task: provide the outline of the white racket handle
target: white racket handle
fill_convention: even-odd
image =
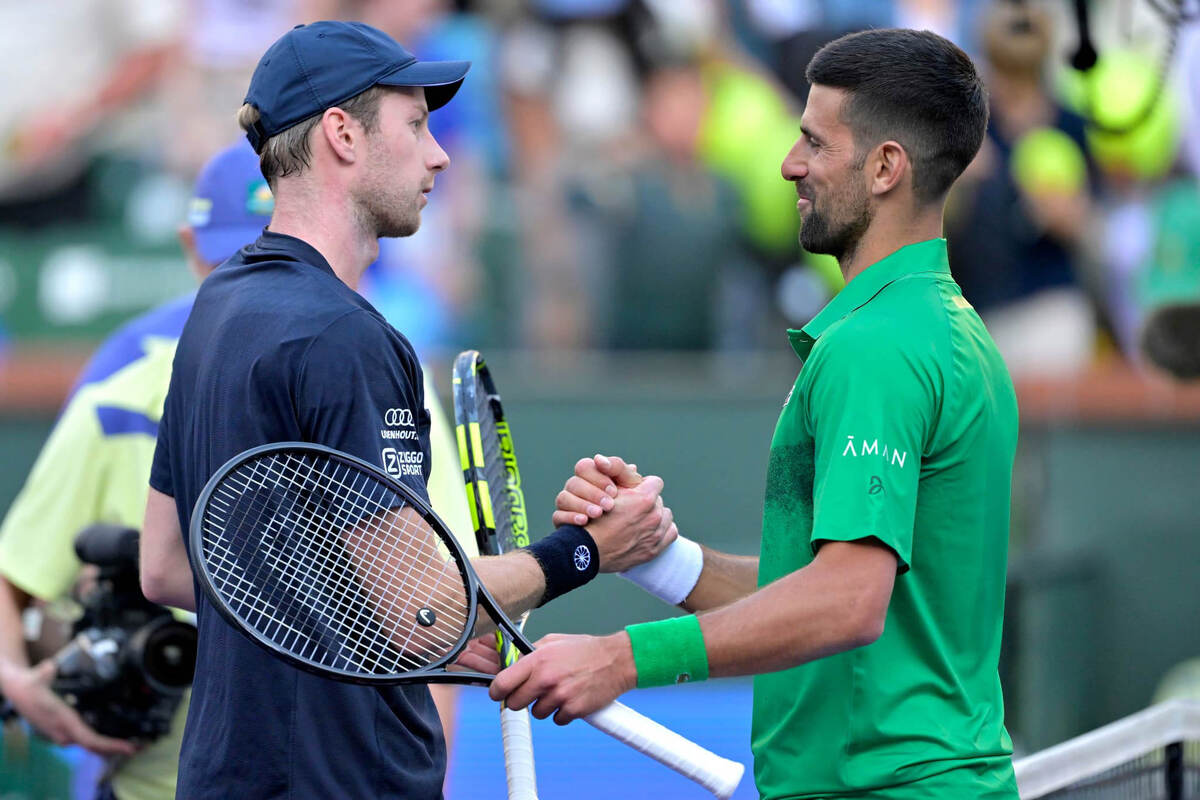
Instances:
[[[744,772],[744,765],[717,755],[619,702],[615,702],[584,718],[591,725],[703,786],[722,800],[730,798],[737,787]]]
[[[501,710],[501,729],[507,779],[508,796],[509,800],[537,800],[536,775],[533,758],[530,717],[528,709],[513,711],[502,705]]]

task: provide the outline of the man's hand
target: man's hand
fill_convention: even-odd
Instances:
[[[654,558],[679,535],[670,508],[664,508],[660,494],[663,487],[663,480],[656,476],[649,476],[632,489],[620,489],[615,497],[612,510],[585,527],[597,545],[600,558],[599,570],[603,572],[619,572]]]
[[[553,516],[553,523],[556,527],[564,524],[587,525],[590,520],[599,518],[604,512],[611,510],[620,488],[634,488],[644,479],[637,472],[636,465],[626,463],[623,459],[598,454],[592,458],[580,459],[575,466],[575,475],[567,481],[563,491],[556,497],[556,510]]]
[[[490,633],[470,640],[448,669],[452,671],[456,668],[488,674],[497,674],[501,668],[500,656],[497,648],[496,633]]]
[[[4,694],[18,713],[44,736],[59,745],[77,744],[101,756],[132,756],[138,751],[138,745],[134,742],[102,736],[85,723],[80,715],[50,689],[56,673],[56,665],[50,658],[31,668],[7,664],[0,673],[0,685]]]
[[[522,657],[512,666],[499,673],[488,691],[493,700],[506,700],[509,708],[519,709],[531,704],[530,713],[539,720],[554,716],[555,723],[562,725],[590,714],[608,705],[623,693],[636,687],[637,676],[628,634],[622,632],[603,637],[552,634],[537,642],[535,651]]]

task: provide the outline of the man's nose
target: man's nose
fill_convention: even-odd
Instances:
[[[795,181],[804,178],[807,174],[807,162],[800,151],[800,142],[796,143],[785,157],[781,165],[781,174],[784,180],[791,181]]]
[[[450,162],[449,156],[447,154],[437,141],[431,137],[431,149],[427,158],[427,165],[431,172],[439,172],[445,170]]]

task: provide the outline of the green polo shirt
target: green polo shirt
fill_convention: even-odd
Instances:
[[[992,339],[950,275],[944,239],[906,246],[857,275],[804,329],[788,333],[803,366],[779,418],[770,451],[759,576],[761,586],[808,565],[823,542],[875,538],[896,553],[898,572],[882,636],[870,645],[755,679],[752,741],[757,786],[763,798],[955,798],[1015,800],[1017,796],[998,674],[1009,526],[1010,482],[1017,436],[1017,407],[1011,380]]]

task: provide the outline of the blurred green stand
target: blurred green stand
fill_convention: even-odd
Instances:
[[[185,182],[127,158],[98,158],[91,166],[90,192],[85,203],[90,211],[87,222],[73,221],[33,228],[11,225],[0,227],[0,320],[14,342],[97,342],[114,327],[139,312],[194,289],[194,281],[185,266],[176,237],[176,227],[185,219],[190,187]]]
[[[1121,718],[1150,704],[1158,682],[1172,665],[1200,654],[1200,628],[1195,621],[1200,602],[1200,420],[1190,423],[1079,422],[1054,425],[1028,424],[1022,429],[1021,454],[1016,474],[1018,516],[1011,564],[1005,680],[1010,728],[1030,752]]]

